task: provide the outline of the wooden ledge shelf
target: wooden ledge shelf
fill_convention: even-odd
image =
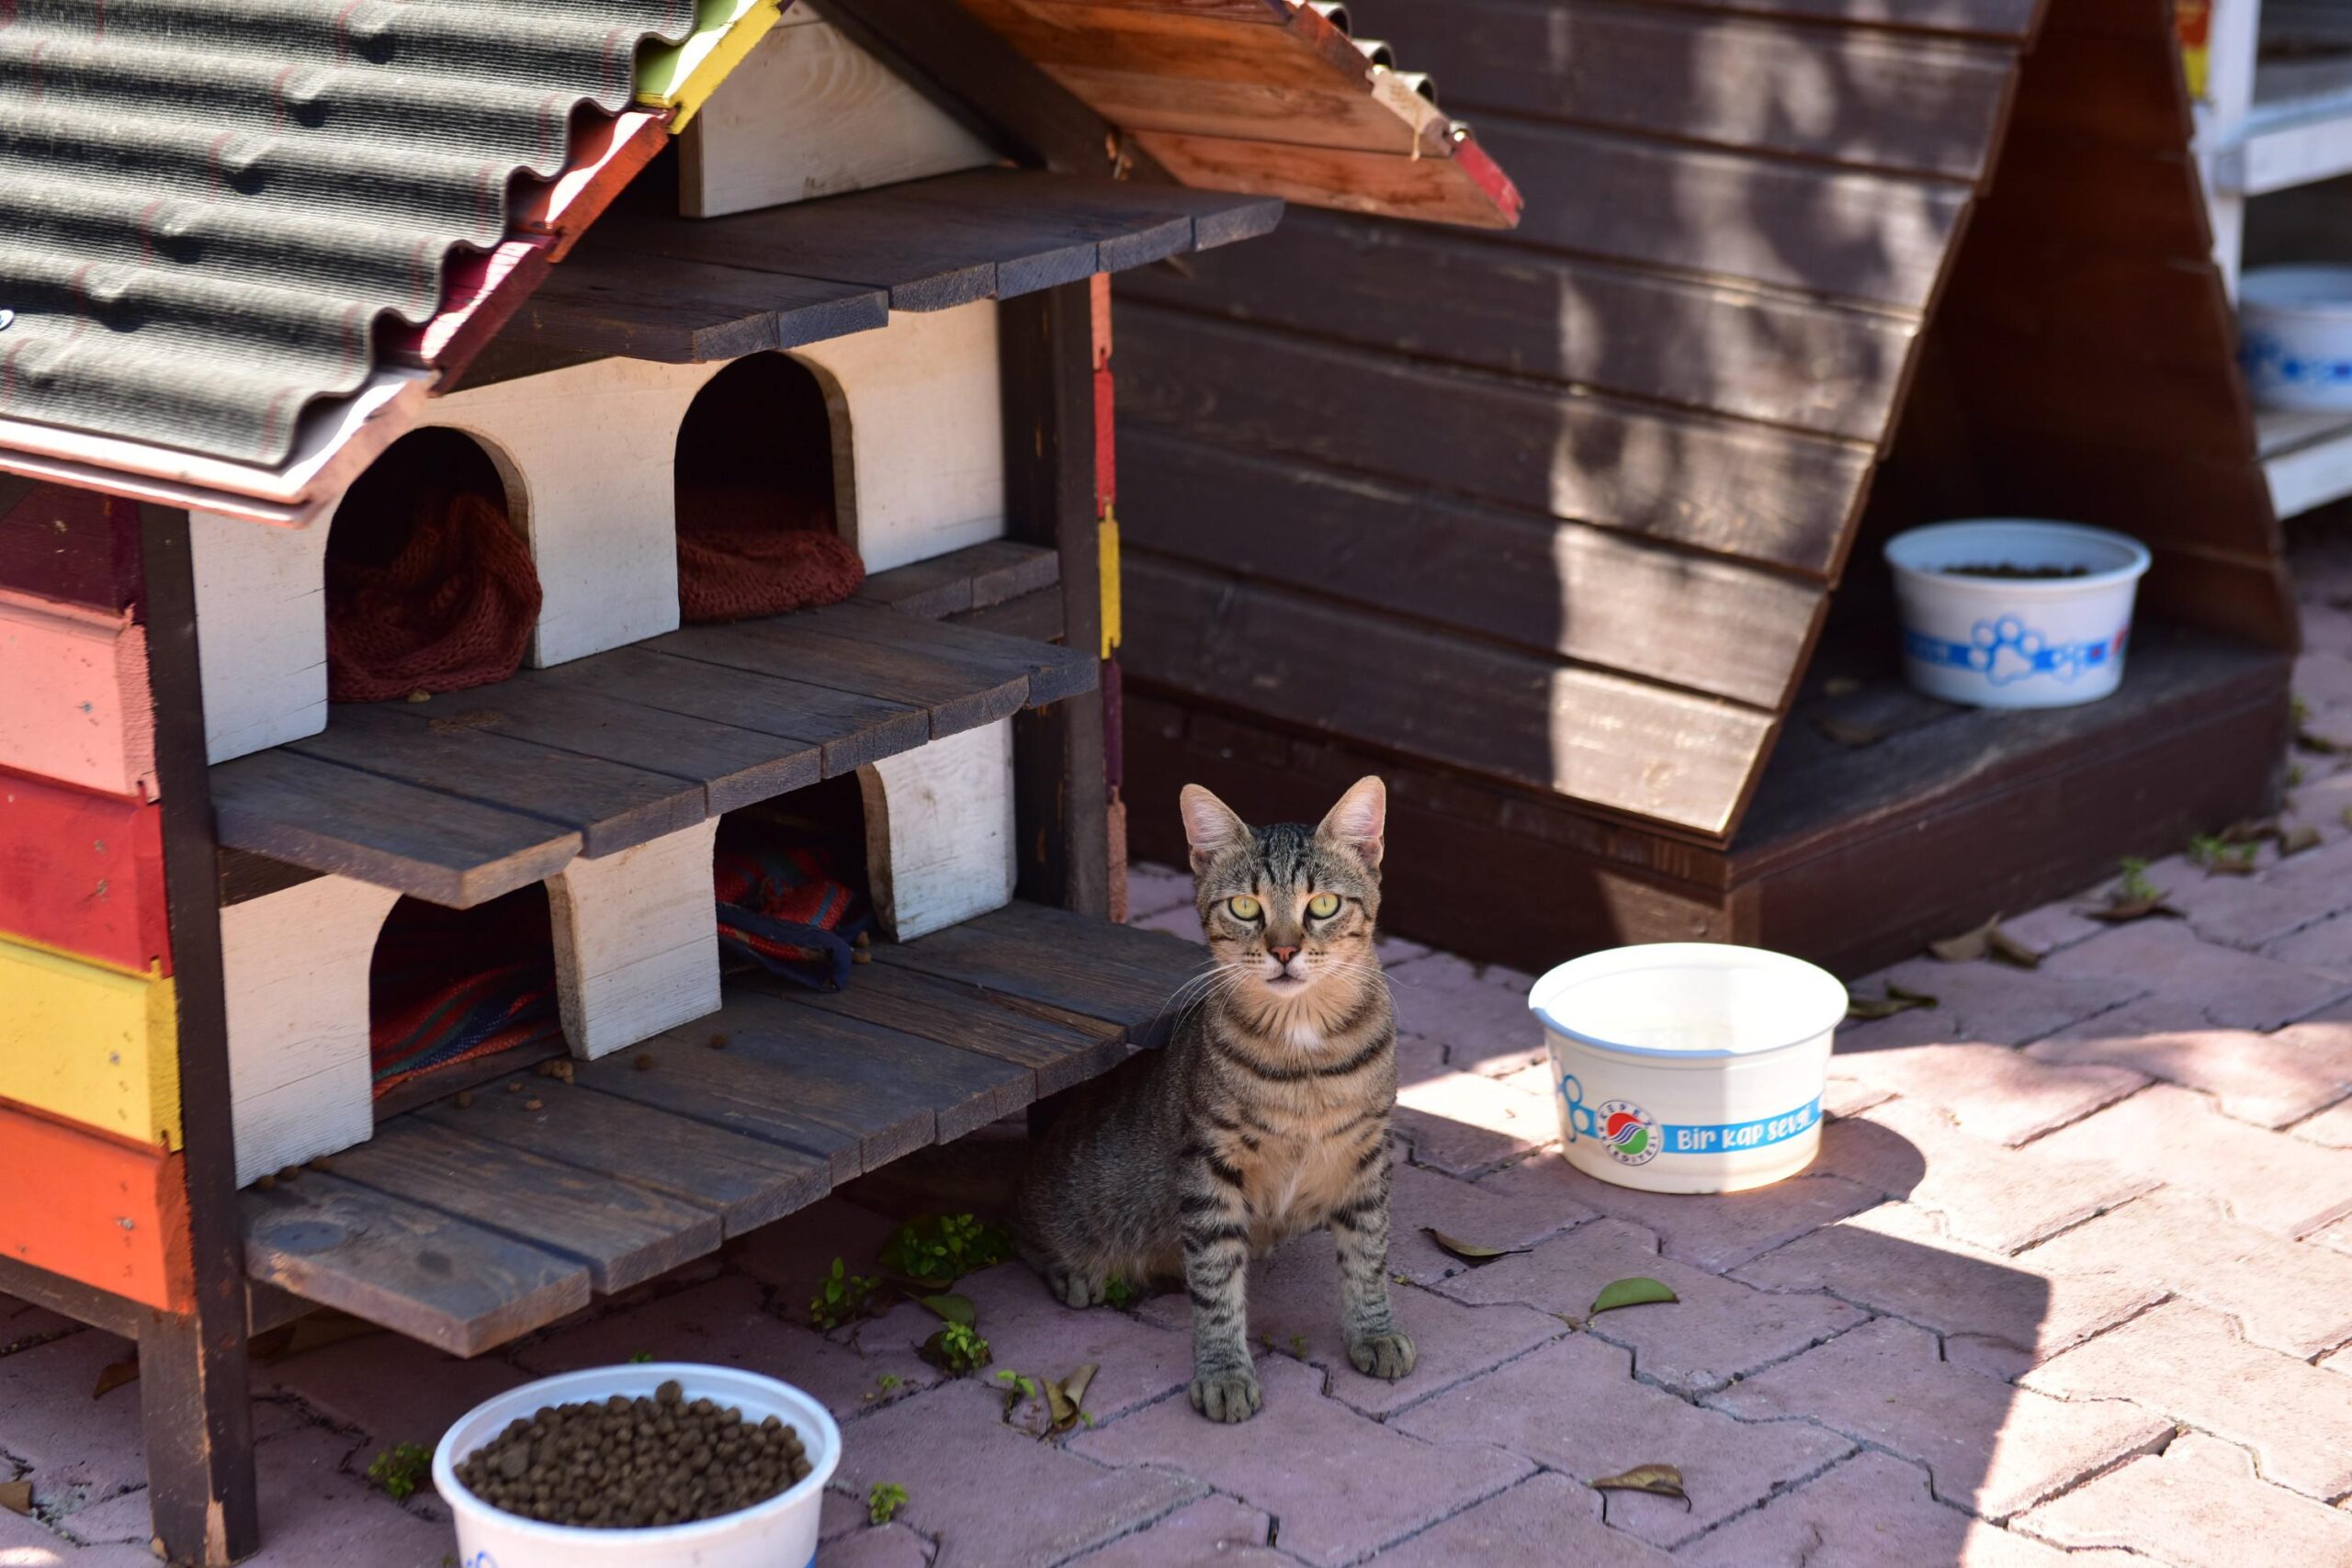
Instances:
[[[506,327],[505,338],[566,353],[691,364],[797,346],[885,324],[889,310],[933,311],[987,299],[1007,299],[1265,233],[1281,219],[1280,198],[989,167],[717,219],[684,219],[639,207],[608,214]]]
[[[602,856],[693,827],[722,813],[1093,688],[1099,670],[1083,653],[855,603],[764,620],[693,627],[425,703],[335,705],[323,733],[210,769],[220,844],[313,872],[337,874],[452,907],[466,908],[552,875],[576,856]]]
[[[1106,1069],[1156,1032],[1171,994],[1202,965],[1201,950],[1173,938],[1020,903],[905,946],[882,945],[841,994],[806,993],[762,977],[730,982],[725,1010],[612,1058],[576,1065],[574,1083],[526,1076],[523,1093],[485,1085],[462,1107],[446,1098],[384,1121],[370,1142],[334,1156],[331,1169],[239,1197],[253,1280],[353,1314],[457,1354],[475,1355],[698,1257],[911,1150],[954,1138]]]

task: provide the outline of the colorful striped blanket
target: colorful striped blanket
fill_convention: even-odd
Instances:
[[[378,1097],[424,1073],[511,1049],[560,1039],[553,960],[543,898],[537,889],[526,889],[469,910],[452,910],[405,898],[388,920],[371,968],[371,1059],[374,1092]],[[839,990],[848,979],[855,940],[872,927],[867,900],[834,873],[836,862],[819,849],[793,847],[780,850],[722,850],[715,858],[714,879],[721,961],[751,966],[813,989]]]

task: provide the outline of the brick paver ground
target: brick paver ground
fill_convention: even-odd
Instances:
[[[1329,1238],[1303,1237],[1254,1270],[1252,1327],[1267,1408],[1245,1427],[1211,1427],[1190,1411],[1183,1297],[1080,1314],[1059,1307],[1015,1264],[965,1280],[998,1361],[980,1380],[948,1380],[914,1355],[934,1321],[916,1305],[826,1334],[807,1322],[810,1286],[836,1255],[865,1269],[904,1192],[854,1188],[688,1271],[471,1364],[375,1334],[333,1342],[256,1369],[258,1455],[272,1568],[440,1568],[454,1540],[430,1491],[397,1504],[364,1480],[369,1459],[396,1442],[429,1443],[458,1410],[532,1374],[648,1354],[752,1366],[808,1386],[842,1416],[848,1453],[825,1510],[823,1562],[842,1568],[1554,1563],[1635,1568],[2352,1567],[2352,764],[2307,751],[2282,818],[2322,840],[2293,857],[2265,846],[2255,876],[2215,877],[2177,854],[2148,872],[2185,916],[2111,929],[2081,917],[2098,889],[2012,920],[2041,968],[1910,960],[1878,976],[1936,997],[1938,1005],[1841,1031],[1823,1157],[1799,1179],[1735,1198],[1661,1198],[1592,1182],[1562,1163],[1524,976],[1400,942],[1385,946],[1404,1032],[1393,1275],[1420,1366],[1395,1384],[1355,1373],[1337,1338]],[[127,1346],[0,1298],[0,1478],[30,1480],[33,1517],[0,1513],[0,1563],[9,1568],[119,1568],[149,1559],[135,1385],[92,1393]],[[2352,742],[2352,555],[2300,565],[2311,647],[2297,678],[2314,734]],[[993,1374],[1057,1377],[1097,1362],[1085,1427],[1044,1439],[1045,1413]],[[1131,889],[1136,920],[1192,935],[1189,884],[1139,866]],[[1680,1466],[1691,1503],[1589,1488],[1591,1479],[1652,1461]],[[1681,1301],[1587,1318],[1598,1287],[1631,1272],[1668,1281]],[[1475,1267],[1437,1247],[1423,1227],[1517,1253]],[[880,1481],[910,1493],[895,1523],[868,1525],[864,1494]]]

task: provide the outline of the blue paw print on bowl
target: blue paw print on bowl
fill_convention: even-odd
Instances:
[[[2289,387],[2352,387],[2352,358],[2335,359],[2312,356],[2290,350],[2284,340],[2260,331],[2247,331],[2241,347],[2241,362],[2247,374],[2259,384],[2267,377]]]
[[[2054,643],[2013,614],[1975,622],[1969,642],[1956,642],[1905,629],[1905,653],[1929,665],[1973,671],[1984,675],[1992,685],[2004,686],[2041,674],[2069,682],[2114,658],[2121,647],[2124,633],[2105,640]]]

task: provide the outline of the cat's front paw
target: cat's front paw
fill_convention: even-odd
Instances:
[[[1043,1271],[1043,1276],[1054,1296],[1065,1305],[1076,1309],[1086,1309],[1101,1304],[1105,1299],[1107,1280],[1100,1277],[1092,1277],[1079,1271],[1052,1266]]]
[[[1189,1395],[1193,1407],[1214,1422],[1235,1423],[1248,1420],[1261,1408],[1262,1393],[1253,1372],[1246,1367],[1237,1370],[1199,1374],[1190,1385]]]
[[[1371,1337],[1348,1347],[1351,1362],[1359,1371],[1370,1376],[1393,1381],[1408,1375],[1417,1363],[1417,1351],[1410,1338],[1399,1330]]]

